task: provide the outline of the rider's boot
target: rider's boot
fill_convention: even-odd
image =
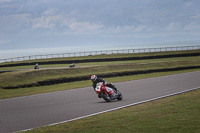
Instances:
[[[98,94],[98,98],[102,98],[101,94]]]

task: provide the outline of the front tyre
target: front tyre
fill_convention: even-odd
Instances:
[[[101,93],[101,94],[103,98],[106,102],[111,102],[111,99],[109,95],[107,94]]]

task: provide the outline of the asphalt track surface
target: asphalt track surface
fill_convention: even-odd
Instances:
[[[150,99],[171,94],[174,93],[200,87],[200,71],[195,71],[197,72],[192,72],[159,77],[138,80],[116,83],[117,88],[120,90],[124,97],[122,101],[117,101],[106,103],[103,99],[99,99],[94,92],[92,87],[88,87],[76,89],[43,94],[22,97],[0,100],[0,131],[1,133],[21,131],[22,130],[34,128],[61,122],[71,120],[80,117],[112,109]]]

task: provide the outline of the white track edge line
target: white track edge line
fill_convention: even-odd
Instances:
[[[47,125],[41,126],[41,127],[50,126],[51,126],[64,123],[73,121],[84,118],[97,115],[100,114],[113,111],[128,107],[144,103],[160,99],[176,95],[184,93],[195,90],[199,89],[200,87],[195,87],[197,88],[194,88],[178,92],[162,96],[146,100],[130,104],[122,106],[107,110],[91,114],[83,116],[68,120],[60,122],[54,123]],[[19,131],[16,132],[20,132],[32,130],[40,127],[37,127],[36,128],[32,128]]]

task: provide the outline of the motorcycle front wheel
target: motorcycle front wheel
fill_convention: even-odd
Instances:
[[[101,94],[103,98],[106,102],[111,102],[111,99],[109,95],[104,93],[101,93]]]

